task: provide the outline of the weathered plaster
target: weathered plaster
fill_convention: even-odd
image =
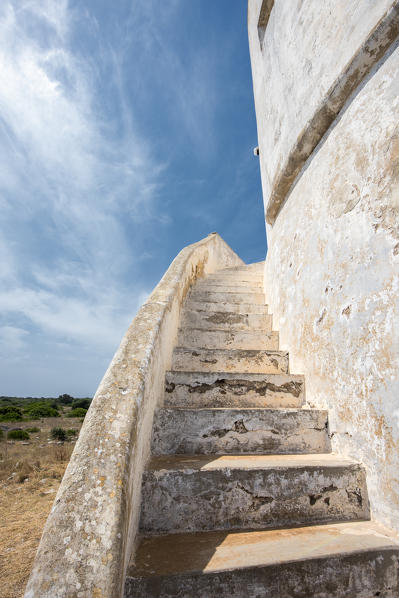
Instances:
[[[221,330],[198,328],[184,328],[179,331],[178,340],[179,345],[194,349],[199,347],[220,349],[224,347],[227,349],[237,349],[250,350],[259,348],[261,342],[264,341],[264,349],[275,350],[279,348],[279,337],[278,333],[273,331],[267,332],[258,331],[252,332],[237,330]]]
[[[158,409],[155,414],[152,438],[152,455],[181,454],[284,454],[307,453],[327,453],[331,449],[327,429],[327,412],[322,410],[290,409],[217,409],[213,408],[193,410],[181,409]]]
[[[236,330],[248,330],[259,331],[264,330],[271,333],[272,327],[272,316],[267,314],[241,314],[229,312],[217,311],[219,306],[215,305],[214,311],[194,310],[185,309],[181,319],[181,328],[188,327],[211,329],[218,329],[229,330],[234,328]]]
[[[254,350],[195,349],[189,349],[182,347],[177,347],[174,351],[172,361],[172,370],[204,372],[230,372],[253,373],[288,373],[289,369],[289,359],[288,352],[280,351]]]
[[[305,398],[305,384],[302,376],[287,374],[259,374],[195,372],[177,372],[166,372],[165,399],[165,405],[179,407],[233,407],[237,406],[258,407],[301,407]]]
[[[299,172],[336,117],[351,94],[387,50],[399,33],[399,2],[391,0],[352,0],[348,2],[344,0],[313,0],[276,0],[272,6],[262,43],[259,39],[258,19],[265,4],[271,4],[266,0],[249,0],[248,9],[249,36],[258,127],[258,137],[264,198],[268,222],[272,225]]]
[[[153,457],[143,476],[140,528],[144,534],[195,532],[222,529],[258,529],[291,527],[337,521],[354,521],[368,518],[369,512],[365,473],[361,465],[334,455],[226,456],[188,456]]]
[[[274,225],[267,228],[269,247],[265,270],[265,290],[276,327],[280,333],[281,349],[290,350],[291,370],[302,372],[306,378],[308,404],[329,409],[331,433],[334,449],[365,462],[373,516],[399,530],[399,331],[397,324],[399,315],[399,127],[399,49],[394,49],[371,75],[347,105],[323,142],[312,156],[279,214]],[[294,104],[300,104],[294,87],[292,94]],[[320,19],[328,17],[323,4]],[[383,8],[385,2],[374,3]],[[308,87],[309,95],[316,91]],[[309,42],[305,35],[305,48]]]
[[[119,598],[122,594],[126,568],[137,535],[142,471],[149,455],[153,415],[158,402],[163,401],[165,370],[170,367],[172,351],[176,338],[181,306],[188,291],[197,278],[221,268],[237,266],[243,262],[216,233],[186,248],[179,254],[131,324],[98,389],[86,418],[45,527],[26,592],[25,598]]]

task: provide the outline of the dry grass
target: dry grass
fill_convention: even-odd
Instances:
[[[61,426],[67,429],[71,428],[79,430],[82,422],[77,419],[49,418],[41,421],[8,424],[8,428],[15,427],[27,428],[37,426],[41,433],[32,433],[29,443],[0,441],[0,598],[22,598],[45,521],[52,506],[57,490],[74,446],[74,441],[62,444],[52,441],[50,434],[51,428]]]

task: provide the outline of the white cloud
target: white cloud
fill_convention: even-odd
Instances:
[[[29,335],[28,331],[24,329],[12,326],[0,326],[0,354],[3,358],[12,357],[17,353],[26,348],[26,340]]]
[[[163,165],[155,160],[146,141],[138,134],[124,95],[123,78],[117,69],[123,57],[109,49],[109,61],[113,57],[113,85],[119,78],[114,109],[121,120],[118,128],[102,103],[98,85],[98,66],[78,52],[72,42],[74,29],[81,19],[90,20],[87,10],[74,13],[66,0],[5,0],[0,6],[0,209],[0,307],[3,341],[11,343],[16,352],[27,350],[25,325],[31,329],[29,350],[34,353],[34,342],[44,335],[47,344],[65,342],[96,354],[109,354],[118,343],[144,292],[127,274],[133,263],[132,244],[125,231],[125,220],[151,213],[152,203],[158,192]]]

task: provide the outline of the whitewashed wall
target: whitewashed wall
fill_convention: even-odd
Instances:
[[[370,499],[374,517],[399,530],[399,51],[395,46],[397,2],[358,0],[351,2],[319,2],[315,0],[276,0],[272,9],[262,52],[257,29],[261,0],[249,0],[249,32],[257,116],[262,176],[266,213],[273,201],[275,174],[293,151],[300,135],[312,122],[312,115],[349,61],[351,52],[356,53],[384,18],[391,18],[389,47],[370,64],[360,83],[350,89],[340,114],[321,131],[321,138],[310,150],[308,159],[294,182],[290,181],[284,197],[267,228],[269,246],[265,269],[265,289],[275,325],[279,329],[282,348],[290,351],[291,371],[305,374],[308,401],[313,406],[329,408],[334,449],[363,461],[367,467]]]

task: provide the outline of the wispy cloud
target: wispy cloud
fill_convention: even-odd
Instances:
[[[216,229],[237,245],[247,229],[253,246],[256,242],[250,204],[259,192],[246,184],[257,165],[243,157],[256,143],[256,130],[250,113],[252,106],[245,26],[245,2],[196,2],[184,0],[123,0],[113,3],[90,0],[3,0],[0,4],[0,351],[0,394],[92,393],[133,314],[175,255],[185,245]],[[261,203],[256,221],[263,222]]]
[[[160,94],[167,108],[167,115],[179,138],[174,142],[191,141],[190,153],[209,154],[213,147],[217,131],[215,123],[219,87],[217,66],[220,62],[218,56],[220,48],[211,37],[204,39],[202,44],[195,43],[189,32],[194,22],[188,24],[185,18],[188,12],[186,0],[172,0],[160,4],[158,0],[148,0],[132,3],[128,24],[122,38],[142,67],[133,72],[135,92],[142,95]],[[151,71],[145,68],[146,63],[151,63]],[[187,38],[194,43],[186,44]]]
[[[162,164],[154,159],[147,143],[135,129],[134,118],[126,105],[122,83],[118,82],[113,105],[115,117],[101,101],[98,87],[99,67],[77,50],[72,42],[79,15],[64,0],[10,1],[2,2],[0,9],[0,200],[2,209],[0,219],[2,237],[0,243],[0,296],[2,345],[9,343],[21,350],[29,334],[31,343],[28,349],[34,352],[34,335],[48,334],[54,340],[99,349],[108,354],[117,344],[130,317],[135,311],[146,290],[125,277],[134,259],[132,242],[126,234],[125,221],[150,213],[159,188]],[[114,68],[112,85],[119,80]],[[88,12],[83,17],[90,20]]]

